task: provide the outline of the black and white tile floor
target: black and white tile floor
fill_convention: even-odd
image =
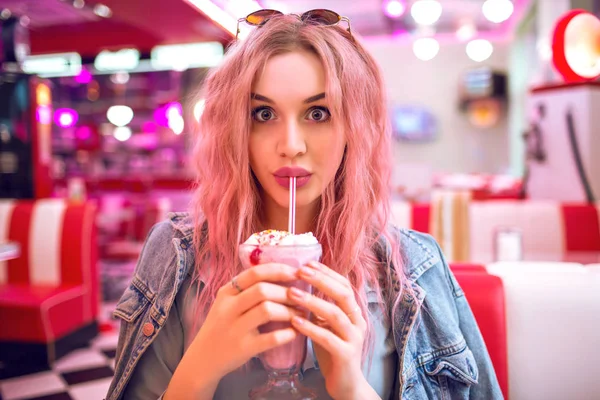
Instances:
[[[0,380],[0,400],[100,400],[105,398],[114,372],[114,361],[118,338],[118,329],[113,329],[112,331],[102,333],[93,340],[88,348],[77,349],[58,360],[51,370],[4,380]]]

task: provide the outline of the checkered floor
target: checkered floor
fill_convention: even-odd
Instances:
[[[69,353],[56,362],[52,370],[18,377],[0,381],[0,400],[100,400],[105,398],[114,372],[114,360],[118,338],[118,333],[116,329],[106,333],[102,333],[90,343],[90,347],[79,349]]]

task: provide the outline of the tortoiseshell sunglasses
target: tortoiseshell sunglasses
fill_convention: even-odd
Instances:
[[[336,25],[342,21],[345,21],[348,25],[347,31],[352,35],[350,21],[347,17],[341,16],[337,13],[333,11],[325,9],[314,9],[306,12],[301,15],[291,14],[297,17],[304,22],[317,25],[332,26]],[[281,11],[269,9],[264,9],[253,12],[244,18],[240,18],[237,24],[236,41],[240,32],[240,23],[245,22],[250,25],[255,26],[262,26],[269,20],[274,17],[284,15]]]

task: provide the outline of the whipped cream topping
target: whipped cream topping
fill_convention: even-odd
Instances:
[[[268,246],[303,245],[309,245],[318,244],[318,241],[314,235],[310,232],[302,234],[292,234],[288,231],[268,230],[252,234],[246,241],[245,244]]]

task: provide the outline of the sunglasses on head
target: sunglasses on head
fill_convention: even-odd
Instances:
[[[341,16],[337,13],[333,11],[325,9],[313,9],[315,10],[310,10],[300,15],[294,14],[290,14],[296,16],[302,21],[309,24],[329,26],[337,25],[339,22],[344,21],[348,24],[348,31],[352,36],[350,21],[347,17]],[[271,18],[284,15],[281,11],[269,9],[262,9],[254,12],[245,17],[238,20],[236,35],[236,41],[240,32],[240,23],[245,22],[250,25],[255,26],[262,26]]]

